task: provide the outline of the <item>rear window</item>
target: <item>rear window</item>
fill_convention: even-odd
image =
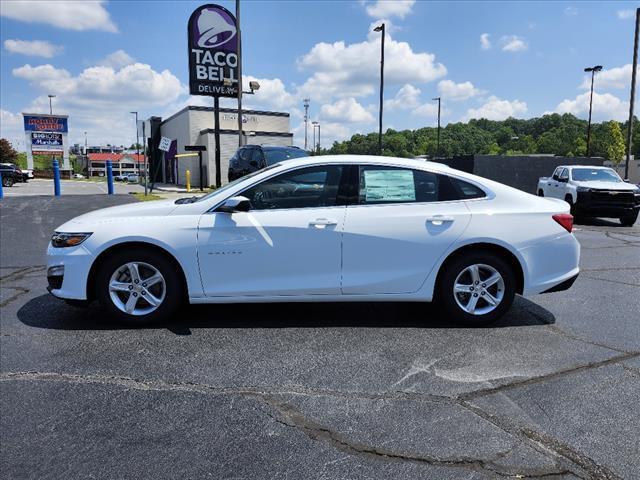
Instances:
[[[263,149],[267,164],[268,165],[272,165],[279,162],[290,159],[309,156],[305,150],[291,148],[293,149],[282,148],[284,149]]]

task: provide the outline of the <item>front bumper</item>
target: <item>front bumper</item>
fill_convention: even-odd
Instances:
[[[586,192],[578,192],[577,197],[577,201],[574,207],[575,215],[609,217],[618,218],[637,214],[640,209],[640,195],[636,194],[632,191],[593,190]]]
[[[82,244],[76,247],[54,248],[49,244],[47,251],[47,275],[48,285],[47,290],[53,295],[59,298],[77,300],[87,300],[87,282],[91,266],[93,261],[93,257],[87,249]]]

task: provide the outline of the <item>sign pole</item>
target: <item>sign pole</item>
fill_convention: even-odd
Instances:
[[[625,166],[625,180],[628,179],[629,163],[631,154],[632,144],[633,117],[635,97],[636,78],[638,55],[638,47],[640,24],[640,8],[636,8],[636,15],[635,32],[634,41],[633,62],[632,73],[632,77],[630,97],[630,102],[628,126],[627,137],[627,148]]]
[[[145,124],[144,120],[142,124],[143,130],[143,138],[144,146],[143,144],[144,164],[144,192],[145,198],[148,194],[147,181],[148,177],[147,168],[148,170],[147,159],[147,150],[146,131]]]
[[[242,92],[243,88],[242,81],[242,51],[241,40],[240,17],[240,0],[236,0],[236,15],[237,35],[238,43],[237,52],[238,60],[237,64],[238,76],[238,92],[237,96],[238,100],[238,110],[237,115],[238,119],[239,147],[242,147],[243,143],[243,135],[242,112]]]
[[[215,124],[214,129],[215,151],[215,159],[216,177],[215,175],[216,188],[220,188],[221,184],[221,171],[220,173],[221,165],[220,138],[220,129],[219,106],[219,97],[214,95],[214,116]]]
[[[203,185],[203,170],[202,155],[202,151],[198,151],[199,167],[199,180],[200,190],[202,191],[204,190]]]

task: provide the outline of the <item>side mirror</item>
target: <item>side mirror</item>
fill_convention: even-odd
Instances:
[[[215,212],[228,213],[230,214],[240,212],[246,212],[251,209],[251,205],[250,201],[245,197],[241,196],[229,197],[222,205],[221,205],[216,208]]]
[[[557,180],[562,183],[566,183],[568,182],[568,178],[566,177],[561,177]]]

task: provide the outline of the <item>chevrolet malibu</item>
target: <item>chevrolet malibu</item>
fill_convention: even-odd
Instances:
[[[487,325],[507,313],[516,294],[529,295],[569,289],[579,273],[579,245],[573,234],[569,204],[558,199],[540,198],[495,182],[433,163],[406,159],[346,155],[297,159],[280,162],[229,184],[205,196],[113,207],[88,213],[63,224],[55,231],[48,249],[48,290],[55,296],[77,304],[95,300],[115,318],[134,323],[148,323],[168,319],[184,302],[199,303],[389,301],[426,302],[437,301],[449,319],[473,325]]]

